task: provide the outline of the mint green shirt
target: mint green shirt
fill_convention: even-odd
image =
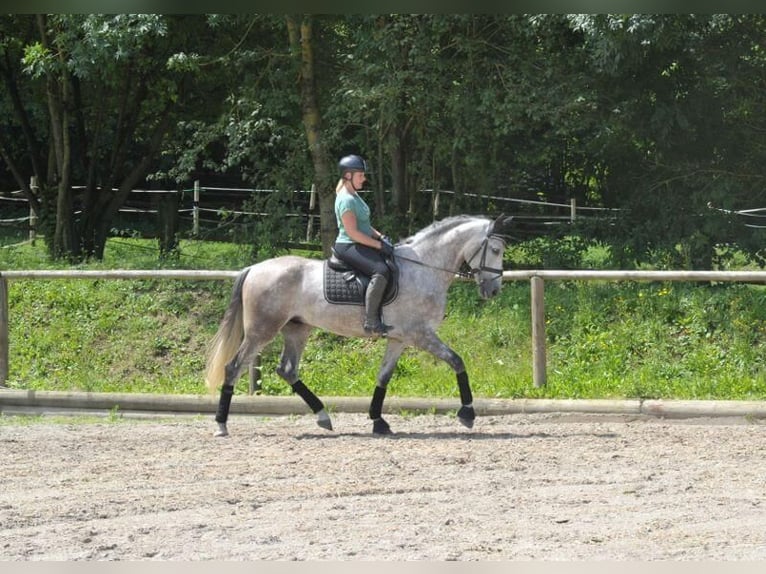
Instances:
[[[357,194],[352,194],[344,189],[339,192],[336,196],[334,207],[339,232],[335,243],[352,243],[354,242],[347,234],[342,221],[342,215],[348,211],[352,211],[356,215],[357,229],[368,236],[372,236],[372,226],[370,220],[370,208],[362,198]]]

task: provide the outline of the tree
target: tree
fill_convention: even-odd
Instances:
[[[268,213],[247,226],[252,230],[239,237],[257,248],[290,239],[290,229],[283,217],[285,205],[289,204],[293,189],[307,189],[315,185],[320,201],[320,233],[323,249],[328,255],[335,236],[333,171],[323,120],[328,88],[332,84],[334,51],[326,46],[331,41],[334,17],[250,15],[244,16],[223,15],[209,17],[219,34],[239,38],[218,64],[227,72],[220,80],[228,86],[222,109],[215,116],[196,121],[181,121],[179,125],[184,137],[174,144],[168,154],[176,159],[162,174],[179,178],[204,171],[228,174],[259,186],[280,190],[263,202],[252,200],[248,204]],[[252,233],[275,235],[269,239]],[[269,247],[264,254],[273,254],[274,250]]]
[[[191,44],[193,27],[205,23],[200,17],[145,15],[38,15],[34,16],[36,41],[28,33],[29,21],[20,17],[17,22],[24,35],[17,34],[24,51],[23,59],[5,59],[4,78],[13,102],[17,124],[23,128],[29,153],[29,166],[40,184],[39,194],[26,190],[44,225],[51,255],[76,260],[85,257],[101,258],[111,223],[130,191],[156,168],[164,140],[193,94],[189,89],[189,81],[195,69],[187,64],[182,50]],[[44,117],[35,118],[37,99],[26,105],[20,95],[25,73],[27,81],[40,86],[46,106]],[[75,194],[74,185],[81,182],[85,188]],[[22,173],[20,162],[15,160],[15,172]]]
[[[38,137],[34,118],[44,114],[34,96],[36,90],[24,84],[20,67],[24,46],[35,37],[35,20],[27,16],[8,16],[0,21],[0,72],[6,90],[0,92],[1,118],[8,118],[0,130],[0,155],[36,214],[40,216],[42,209],[42,202],[46,197],[34,193],[30,186],[29,173],[34,174],[42,183],[46,168],[43,153],[43,144]],[[25,166],[17,158],[26,158]],[[30,102],[26,106],[23,102]]]
[[[736,224],[723,212],[708,209],[709,204],[730,209],[742,208],[766,200],[763,190],[763,142],[766,134],[755,110],[765,105],[762,87],[766,78],[762,42],[765,21],[761,15],[624,15],[577,16],[573,23],[585,33],[591,73],[597,87],[604,128],[599,134],[604,162],[610,167],[602,186],[602,195],[609,204],[623,209],[618,224],[603,231],[626,265],[632,259],[645,261],[661,255],[667,265],[708,268],[720,257],[719,245],[732,242],[746,245],[752,230]]]
[[[419,188],[454,189],[449,213],[486,209],[487,201],[469,199],[468,194],[540,198],[586,192],[589,174],[578,142],[592,126],[581,119],[588,113],[587,89],[578,45],[582,38],[560,17],[535,26],[528,16],[482,15],[391,15],[350,18],[344,23],[350,49],[337,92],[335,118],[348,117],[351,103],[353,122],[347,122],[341,133],[350,134],[361,148],[378,157],[378,169],[390,185],[392,222],[405,222],[404,232],[430,221],[429,197],[419,193]]]
[[[449,213],[501,210],[488,196],[567,201],[619,209],[619,218],[591,225],[561,226],[566,232],[607,242],[620,265],[646,261],[705,268],[720,260],[723,244],[737,245],[765,263],[761,232],[744,226],[732,212],[764,202],[766,63],[762,43],[766,26],[763,15],[504,15],[500,14],[250,15],[192,16],[130,15],[19,15],[0,18],[0,76],[6,89],[0,92],[0,156],[50,229],[51,252],[75,258],[100,255],[110,222],[130,188],[149,179],[176,183],[212,170],[289,193],[316,183],[320,198],[321,240],[326,254],[334,236],[333,191],[335,159],[347,153],[359,153],[373,162],[376,222],[393,235],[403,235],[431,221],[428,188],[454,190]],[[38,176],[39,193],[29,189],[28,174]]]

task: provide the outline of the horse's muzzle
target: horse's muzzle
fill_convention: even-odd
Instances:
[[[499,292],[501,288],[502,284],[502,280],[495,279],[488,281],[483,281],[479,283],[479,288],[480,296],[484,299],[489,299],[495,297]]]

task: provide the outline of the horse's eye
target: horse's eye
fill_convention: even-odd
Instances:
[[[492,247],[491,250],[494,255],[500,254],[501,250],[500,249],[496,247]]]

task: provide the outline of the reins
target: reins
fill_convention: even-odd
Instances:
[[[467,272],[459,270],[453,270],[436,266],[431,265],[423,262],[419,260],[414,259],[401,255],[395,254],[394,257],[398,259],[404,260],[427,268],[457,275],[464,278],[471,278],[472,273]]]
[[[478,272],[487,271],[503,276],[503,269],[492,268],[485,265],[487,250],[490,237],[497,237],[504,241],[501,234],[489,233],[471,256],[464,261],[470,265],[470,261],[472,261],[481,250],[482,252],[481,260],[478,267],[471,267],[470,272],[458,270],[453,270],[432,265],[404,256],[395,254],[394,257],[431,269],[453,274],[463,278],[470,279]]]

